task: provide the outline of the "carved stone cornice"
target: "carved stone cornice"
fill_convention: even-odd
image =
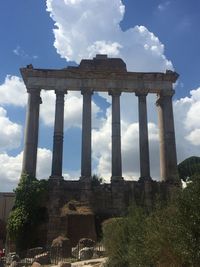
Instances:
[[[51,90],[55,90],[55,88],[60,88],[75,91],[79,91],[83,88],[87,88],[94,91],[106,92],[110,89],[115,90],[119,90],[122,92],[136,92],[137,90],[144,89],[149,91],[149,93],[160,93],[160,91],[170,88],[172,88],[172,84],[175,83],[179,75],[175,72],[168,70],[164,73],[158,72],[131,72],[126,70],[125,64],[121,59],[117,59],[99,56],[91,60],[83,60],[79,66],[75,67],[69,67],[61,69],[36,69],[32,66],[28,66],[20,69],[24,82],[27,87],[34,87],[40,89]],[[115,67],[117,63],[119,67]]]

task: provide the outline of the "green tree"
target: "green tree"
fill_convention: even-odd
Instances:
[[[190,178],[194,175],[200,175],[200,157],[193,156],[186,159],[180,163],[178,165],[178,170],[180,178],[185,181],[190,180]]]
[[[95,185],[93,186],[97,185],[96,186],[102,184],[104,181],[104,179],[100,176],[96,174],[95,173],[92,177],[92,185]]]
[[[16,246],[19,251],[33,246],[37,245],[37,234],[36,236],[37,228],[41,222],[45,222],[47,214],[45,212],[45,208],[47,197],[47,181],[43,180],[38,180],[29,176],[26,174],[22,174],[20,181],[15,191],[16,196],[15,197],[15,202],[14,207],[10,214],[8,221],[7,228],[9,236],[16,244]]]

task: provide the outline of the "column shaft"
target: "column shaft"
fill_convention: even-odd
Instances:
[[[168,90],[161,92],[158,96],[157,104],[158,110],[159,127],[160,131],[159,133],[160,137],[160,162],[161,180],[168,181],[166,180],[176,181],[178,177],[177,165],[177,161],[176,148],[175,139],[174,120],[173,116],[172,97],[174,93],[174,90]]]
[[[62,173],[63,153],[63,139],[64,119],[64,95],[65,93],[66,92],[57,90],[56,92],[55,90],[56,96],[56,103],[55,114],[54,131],[53,148],[52,167],[51,178],[62,178]]]
[[[110,178],[114,181],[115,180],[122,179],[122,169],[121,150],[121,130],[120,111],[120,98],[121,92],[110,91],[109,93],[112,97],[112,178]]]
[[[139,124],[139,137],[140,157],[140,177],[144,179],[149,179],[150,177],[150,168],[149,153],[149,149],[148,130],[147,114],[146,97],[147,93],[136,93],[136,96],[138,96],[138,104]]]
[[[93,92],[90,90],[82,90],[83,100],[83,104],[82,123],[82,145],[81,164],[81,179],[88,178],[92,177],[91,176],[91,130],[91,97]]]
[[[39,120],[39,107],[41,103],[40,92],[40,90],[34,89],[29,89],[28,92],[28,100],[26,116],[25,136],[24,147],[23,160],[22,169],[22,173],[25,173],[35,178],[36,174],[37,151],[38,144],[38,140]]]

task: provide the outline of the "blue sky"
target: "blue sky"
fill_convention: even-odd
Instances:
[[[0,78],[0,191],[10,191],[15,187],[20,175],[23,145],[23,138],[26,104],[26,94],[20,74],[19,68],[31,63],[38,68],[62,68],[68,65],[78,63],[81,58],[91,58],[97,53],[106,53],[110,56],[122,57],[127,64],[128,69],[134,71],[164,71],[168,69],[175,69],[180,75],[174,98],[174,108],[176,128],[178,160],[180,161],[191,155],[200,155],[199,148],[200,123],[198,118],[200,113],[200,55],[199,51],[200,43],[199,27],[200,23],[200,2],[196,0],[175,0],[171,1],[151,0],[112,0],[108,1],[104,0],[23,0],[17,1],[7,0],[0,3],[1,14],[0,19],[0,59],[1,63]],[[82,96],[77,92],[66,95],[64,154],[63,172],[66,178],[78,179],[80,175],[81,118]],[[108,181],[110,174],[110,99],[107,95],[95,94],[93,100],[93,173],[102,174]],[[123,176],[129,179],[136,179],[139,175],[137,105],[137,98],[125,95],[121,97]],[[41,109],[38,160],[38,178],[44,178],[50,176],[52,140],[54,113],[54,93],[44,93]],[[151,96],[148,100],[149,127],[152,177],[159,179],[159,154],[157,116],[155,105],[155,97]]]

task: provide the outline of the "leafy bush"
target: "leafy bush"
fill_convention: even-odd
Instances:
[[[108,267],[131,267],[168,266],[177,266],[198,267],[200,260],[200,180],[198,175],[192,177],[186,188],[181,191],[177,191],[175,197],[170,200],[167,204],[158,203],[152,212],[148,215],[142,208],[136,207],[132,208],[127,217],[115,219],[104,223],[103,230],[105,246],[109,256]]]
[[[36,236],[37,228],[41,222],[43,222],[47,219],[46,216],[44,206],[45,208],[47,197],[47,181],[43,180],[38,180],[27,175],[28,174],[23,174],[20,179],[20,181],[15,191],[16,196],[15,197],[15,202],[14,207],[10,214],[8,221],[7,228],[10,239],[16,243],[17,250],[21,250],[37,245],[37,234]]]
[[[128,249],[129,237],[127,231],[127,226],[126,219],[124,218],[114,218],[108,220],[104,222],[103,227],[103,232],[105,248],[109,256],[109,262],[107,263],[109,267],[113,267],[115,266],[122,267],[129,266],[128,263]]]
[[[180,178],[185,181],[190,180],[190,179],[192,176],[200,174],[200,157],[193,156],[186,159],[180,163],[178,165],[178,170]]]

